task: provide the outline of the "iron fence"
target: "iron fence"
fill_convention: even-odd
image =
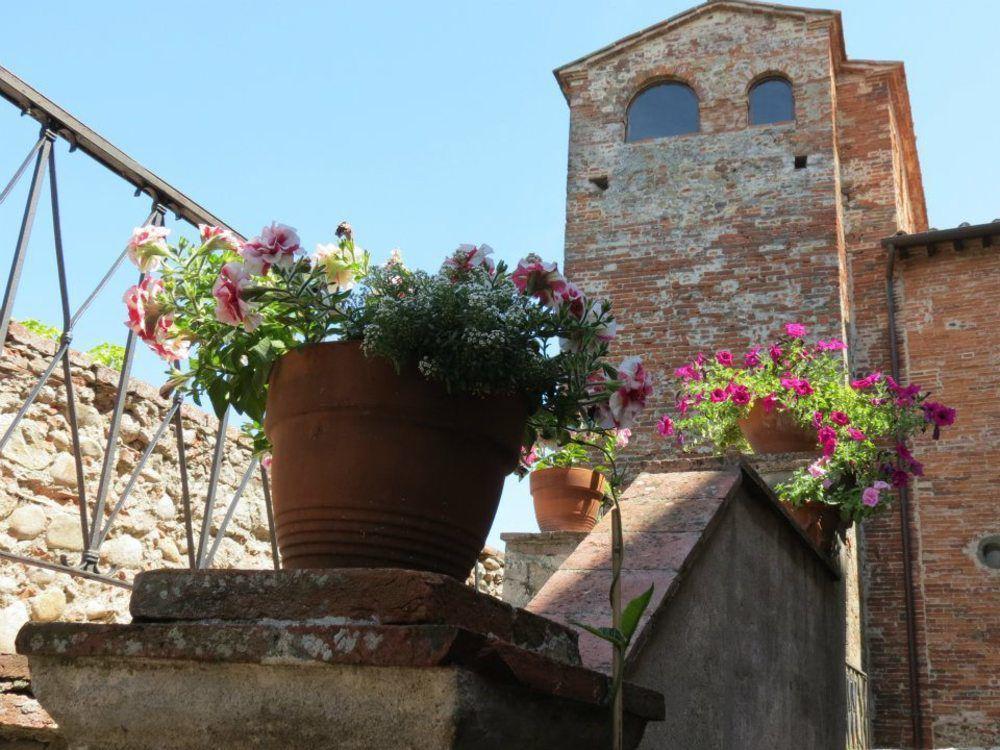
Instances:
[[[220,472],[227,441],[228,412],[221,418],[216,431],[201,527],[196,542],[180,395],[175,395],[153,436],[138,459],[125,486],[112,503],[111,490],[136,343],[135,332],[128,330],[95,497],[88,498],[70,356],[74,329],[125,261],[128,252],[123,249],[97,284],[74,310],[71,304],[60,219],[55,145],[61,138],[69,143],[71,153],[78,150],[135,188],[135,196],[147,195],[153,203],[143,225],[163,226],[167,212],[193,226],[202,223],[230,228],[215,216],[138,163],[6,69],[0,67],[0,95],[40,125],[39,136],[0,194],[1,205],[31,167],[30,183],[0,311],[0,347],[4,347],[44,185],[48,181],[62,330],[54,354],[31,388],[0,439],[0,459],[40,392],[61,365],[65,394],[65,416],[69,427],[76,477],[77,504],[84,548],[78,565],[59,563],[0,550],[1,558],[127,588],[130,584],[101,573],[98,567],[101,548],[126,504],[157,444],[171,432],[176,445],[181,502],[187,545],[187,563],[192,569],[210,567],[248,484],[253,481],[261,481],[274,568],[280,568],[267,472],[254,457],[246,467],[213,538],[211,532],[212,514],[216,507]]]
[[[847,750],[867,750],[871,749],[870,708],[870,700],[867,674],[847,663],[846,668],[847,698]]]

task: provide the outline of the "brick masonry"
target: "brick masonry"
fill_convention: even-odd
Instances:
[[[731,0],[713,0],[556,70],[570,110],[565,263],[567,275],[590,293],[612,298],[622,325],[614,356],[640,354],[661,378],[695,352],[727,347],[738,350],[775,333],[783,322],[802,321],[816,334],[847,339],[852,369],[889,369],[884,237],[928,228],[919,163],[903,63],[850,60],[846,55],[839,13]],[[928,479],[916,487],[912,522],[917,542],[918,635],[925,743],[934,747],[1000,745],[1000,722],[995,675],[1000,669],[996,613],[999,602],[996,574],[975,561],[974,549],[985,535],[1000,533],[1000,515],[990,489],[998,479],[986,456],[996,454],[996,356],[995,304],[998,276],[995,248],[905,261],[897,269],[899,331],[906,373],[959,410],[961,426],[927,451]],[[912,746],[898,512],[867,524],[864,535],[866,663],[875,690],[875,739],[877,746]],[[628,102],[648,83],[678,79],[694,88],[700,103],[700,133],[625,144]],[[760,75],[783,74],[793,83],[795,123],[747,126],[747,90]],[[639,466],[669,458],[672,451],[657,439],[651,425],[674,395],[662,387],[633,438],[630,458]],[[795,169],[795,156],[807,156],[806,168]],[[606,176],[606,190],[592,181]]]

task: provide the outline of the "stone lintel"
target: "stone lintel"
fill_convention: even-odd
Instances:
[[[228,622],[293,621],[346,625],[446,625],[491,637],[569,664],[579,664],[576,630],[480,594],[451,577],[429,573],[396,569],[293,570],[273,571],[205,570],[197,571],[165,569],[141,573],[136,577],[130,607],[134,622],[169,622],[219,620]]]

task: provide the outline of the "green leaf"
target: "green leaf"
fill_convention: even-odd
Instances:
[[[626,644],[630,642],[638,625],[640,619],[650,602],[655,586],[651,584],[649,588],[642,594],[632,600],[627,604],[622,613],[621,628]]]
[[[221,419],[229,406],[229,387],[227,382],[220,377],[209,382],[207,389],[213,408],[217,418]]]
[[[612,644],[623,647],[627,646],[628,641],[626,640],[621,632],[614,628],[600,627],[602,628],[593,627],[570,619],[571,624],[584,630],[599,638]]]

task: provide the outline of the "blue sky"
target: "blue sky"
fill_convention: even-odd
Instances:
[[[4,8],[2,64],[246,235],[275,218],[297,227],[307,245],[329,241],[339,220],[349,218],[360,240],[380,260],[398,246],[411,266],[434,268],[458,242],[489,242],[509,262],[532,250],[554,260],[562,257],[568,112],[551,69],[693,5],[679,0],[368,3],[322,2],[173,2],[168,6],[106,1],[60,2],[11,4]],[[1000,217],[996,188],[998,103],[987,94],[996,86],[995,30],[1000,23],[1000,3],[984,0],[944,3],[937,0],[797,0],[796,4],[841,9],[849,56],[906,61],[931,223],[938,228]],[[81,302],[150,207],[125,185],[61,143],[58,150],[62,219],[74,301]],[[46,202],[42,204],[15,316],[58,321]],[[119,295],[135,274],[126,268],[85,318],[75,337],[81,349],[103,340],[124,338]],[[0,182],[8,179],[36,137],[36,125],[10,107],[0,118]],[[535,530],[527,486],[510,479],[489,542],[499,545],[499,532]],[[0,273],[6,276],[26,192],[27,179],[0,209]],[[157,382],[160,365],[144,351],[136,363],[136,373]]]

